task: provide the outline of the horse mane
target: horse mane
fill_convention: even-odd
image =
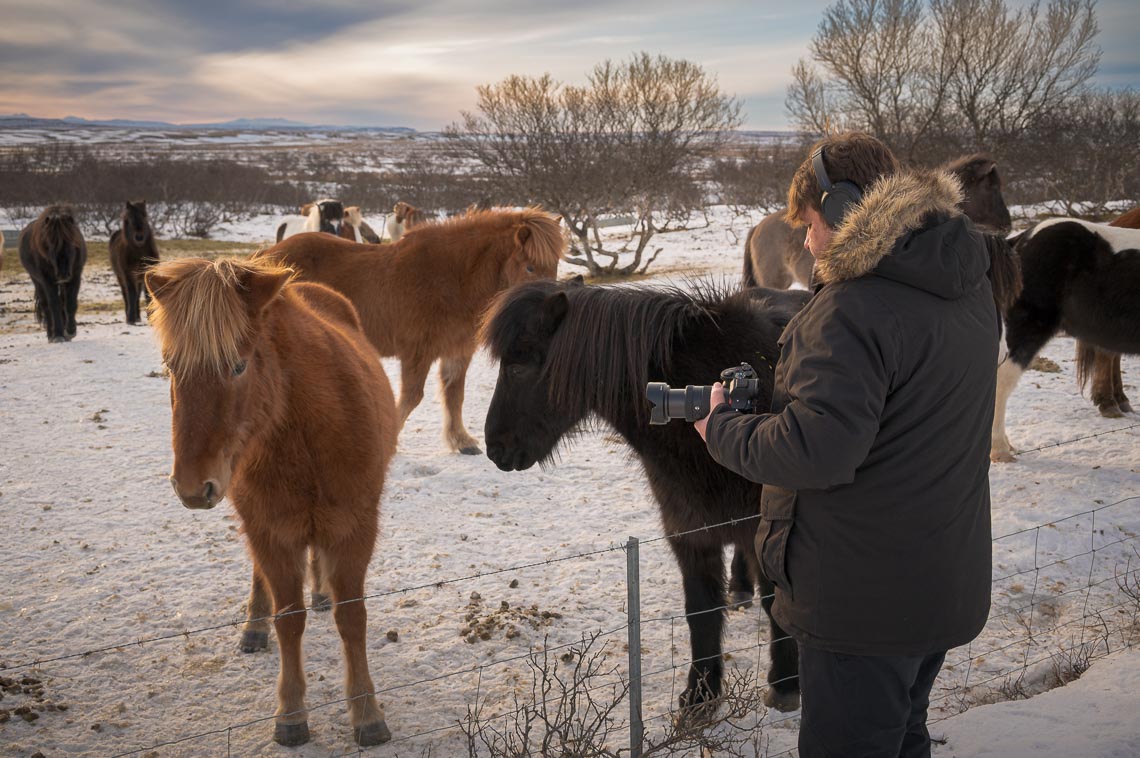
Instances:
[[[981,231],[990,261],[989,274],[995,302],[1002,314],[1006,314],[1020,294],[1023,286],[1020,259],[1007,239],[1002,235]]]
[[[166,282],[156,290],[148,309],[148,319],[157,334],[166,363],[175,375],[211,371],[224,375],[240,358],[240,348],[250,335],[251,319],[240,291],[242,274],[288,272],[292,270],[264,260],[254,260],[185,258],[162,263],[151,271]]]
[[[557,216],[532,206],[521,210],[490,209],[453,217],[436,223],[420,225],[405,232],[400,241],[408,240],[408,244],[414,244],[415,240],[442,233],[458,237],[485,235],[489,227],[499,230],[505,227],[519,226],[512,240],[521,248],[526,260],[537,267],[553,269],[562,258],[566,245],[566,238]]]
[[[716,309],[733,293],[727,288],[701,284],[690,292],[678,288],[648,289],[621,285],[595,286],[533,282],[513,288],[499,296],[491,306],[480,338],[495,358],[501,360],[507,348],[523,336],[529,317],[547,296],[564,291],[571,305],[549,344],[543,379],[548,385],[552,405],[579,418],[592,411],[604,417],[616,417],[634,411],[640,417],[648,418],[648,408],[640,399],[650,378],[650,366],[669,374],[672,369],[674,344],[680,332],[698,320],[717,321]],[[582,350],[582,335],[590,335],[591,350]]]
[[[45,259],[54,262],[52,255],[67,247],[80,248],[84,243],[78,226],[75,222],[72,207],[65,205],[50,205],[41,212],[29,230],[29,241],[34,252]],[[64,221],[68,217],[71,221]]]

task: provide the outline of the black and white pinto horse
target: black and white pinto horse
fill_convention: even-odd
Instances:
[[[301,207],[301,216],[288,216],[279,225],[276,232],[276,241],[279,242],[285,238],[304,232],[323,232],[339,236],[345,217],[345,210],[343,204],[339,201],[331,199],[321,199],[305,205]]]
[[[1016,459],[1004,425],[1007,402],[1024,370],[1049,340],[1062,329],[1083,344],[1113,353],[1139,354],[1140,346],[1140,231],[1093,223],[1072,217],[1045,220],[1020,237],[1016,246],[1022,269],[1022,290],[1006,313],[1005,338],[998,370],[996,401],[991,444],[991,460],[1006,463]],[[1078,378],[1083,381],[1088,374],[1093,350],[1082,350],[1078,352]],[[1123,412],[1132,411],[1121,387],[1115,400]]]

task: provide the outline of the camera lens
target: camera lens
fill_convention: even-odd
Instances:
[[[711,402],[711,386],[699,386],[689,385],[682,389],[672,389],[664,382],[652,382],[647,385],[646,396],[651,405],[650,424],[664,424],[673,419],[682,418],[690,422],[697,421],[709,413]]]

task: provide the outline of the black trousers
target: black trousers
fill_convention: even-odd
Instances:
[[[799,645],[799,670],[802,704],[799,744],[799,758],[929,758],[931,750],[926,721],[930,692],[945,657],[945,652],[921,656],[866,656],[841,654]]]

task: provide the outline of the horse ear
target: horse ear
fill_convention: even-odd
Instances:
[[[577,274],[572,277],[566,281],[568,286],[580,286],[584,285],[584,278],[582,274]]]
[[[161,300],[164,288],[170,283],[171,277],[152,268],[144,274],[144,280],[147,290],[155,300]]]
[[[993,172],[996,168],[997,162],[992,159],[983,159],[978,162],[975,167],[975,175],[978,179],[983,178]]]
[[[244,272],[241,278],[242,288],[249,293],[245,298],[248,310],[251,316],[257,316],[276,296],[292,276],[293,272],[287,269],[270,271],[259,271],[253,270]]]
[[[558,292],[545,298],[540,309],[540,322],[542,330],[548,335],[555,332],[568,311],[569,307],[568,298],[565,292]]]

